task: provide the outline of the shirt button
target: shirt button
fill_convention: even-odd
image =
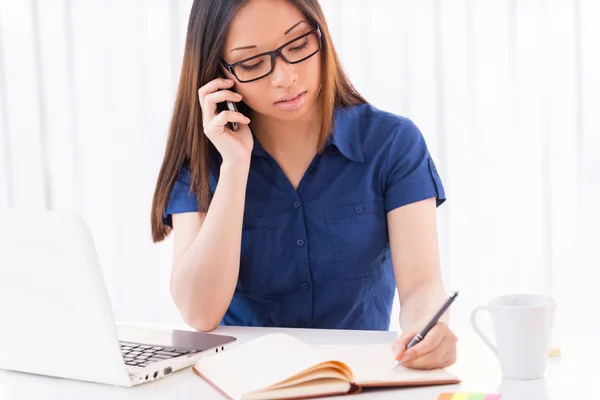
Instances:
[[[435,164],[432,159],[431,161],[430,159],[431,166],[434,172],[437,172],[437,169]]]
[[[357,206],[355,209],[356,213],[360,213],[359,214],[363,212],[363,207],[361,206]]]
[[[303,246],[304,244],[304,240],[302,239],[298,239],[297,241],[297,245],[299,246]]]
[[[295,208],[299,208],[300,207],[300,203],[297,201],[296,200],[293,204]]]
[[[303,288],[308,290],[310,288],[310,284],[308,282],[304,281],[302,284],[302,286]]]

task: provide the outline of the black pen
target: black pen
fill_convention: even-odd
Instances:
[[[406,351],[424,339],[425,335],[436,325],[440,318],[445,312],[453,302],[458,295],[458,291],[455,291],[445,302],[439,310],[427,324],[409,343],[406,348]],[[395,359],[392,369],[395,369],[399,365],[399,361]]]

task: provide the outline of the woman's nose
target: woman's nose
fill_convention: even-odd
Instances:
[[[290,64],[288,63],[280,57],[277,57],[275,61],[275,65],[273,73],[271,75],[271,81],[274,86],[283,87],[289,87],[298,80],[298,74],[295,65]]]

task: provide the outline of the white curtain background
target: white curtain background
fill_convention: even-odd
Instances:
[[[589,314],[598,315],[600,216],[596,202],[600,197],[600,50],[600,3],[596,0],[321,0],[344,67],[358,88],[376,106],[412,118],[424,133],[444,180],[449,201],[438,210],[443,272],[447,290],[460,290],[461,295],[453,308],[453,326],[459,332],[469,328],[470,309],[501,293],[534,292],[554,295],[558,304],[556,326],[558,334],[600,335],[600,326]],[[150,239],[149,217],[152,193],[164,148],[181,62],[191,0],[0,0],[0,207],[45,208],[81,214],[92,229],[116,319],[167,322],[181,322],[169,294],[171,240],[153,245]],[[398,329],[396,305],[391,329]]]

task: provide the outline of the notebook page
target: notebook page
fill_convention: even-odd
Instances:
[[[258,391],[292,377],[316,365],[327,361],[326,356],[318,352],[311,346],[289,335],[281,333],[276,333],[263,336],[220,353],[200,358],[195,365],[195,369],[203,376],[233,399],[241,399],[243,394]]]
[[[330,379],[335,379],[346,382],[348,385],[350,381],[347,376],[340,371],[336,369],[330,368],[324,367],[326,368],[320,368],[310,372],[303,374],[292,379],[287,380],[273,386],[269,387],[269,390],[279,389],[297,385],[316,380]]]
[[[339,361],[346,363],[352,370],[354,374],[356,384],[364,386],[383,384],[392,384],[446,381],[457,381],[456,377],[443,369],[431,370],[420,370],[410,369],[400,366],[393,370],[391,369],[394,362],[394,358],[391,344],[377,344],[373,345],[337,346],[318,346],[327,356]]]
[[[252,393],[244,396],[242,400],[282,399],[293,398],[321,397],[334,394],[346,394],[350,388],[350,383],[334,379],[320,379],[316,381],[303,383],[296,386],[287,388],[277,389],[262,392]]]

